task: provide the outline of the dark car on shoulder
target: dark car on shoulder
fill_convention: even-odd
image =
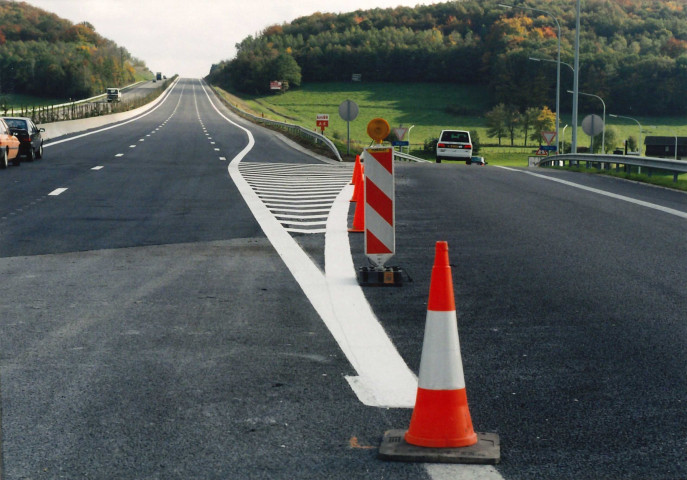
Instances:
[[[30,161],[42,158],[43,154],[43,142],[42,133],[45,129],[37,127],[30,118],[20,117],[3,117],[3,119],[8,126],[12,134],[18,138],[20,142],[19,152],[19,156]]]

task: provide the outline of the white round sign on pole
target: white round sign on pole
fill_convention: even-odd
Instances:
[[[345,121],[349,122],[355,120],[359,113],[359,107],[354,101],[346,100],[340,104],[339,109],[339,114],[341,118]]]
[[[346,100],[340,104],[339,109],[339,114],[342,119],[347,122],[347,154],[351,155],[350,154],[350,122],[356,119],[359,113],[359,109],[358,104],[350,100]]]
[[[604,124],[602,118],[595,114],[593,115],[588,115],[584,118],[582,122],[582,126],[583,132],[589,136],[593,137],[601,133],[604,129]]]

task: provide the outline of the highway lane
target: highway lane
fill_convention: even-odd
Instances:
[[[227,163],[246,146],[246,137],[211,108],[197,81],[182,81],[158,110],[136,122],[46,149],[46,160],[6,171],[0,178],[0,277],[6,293],[0,304],[0,330],[5,477],[188,478],[476,478],[486,471],[379,462],[374,451],[384,429],[407,427],[411,410],[363,407],[344,377],[356,374],[262,232],[227,175]],[[390,263],[403,266],[415,280],[399,289],[364,290],[406,363],[418,370],[434,241],[450,241],[468,396],[476,428],[501,433],[503,464],[496,468],[505,478],[679,478],[686,475],[683,462],[686,420],[684,293],[685,220],[513,171],[488,167],[398,164],[397,255]],[[548,175],[685,211],[685,195],[592,176],[542,172]],[[272,134],[231,117],[252,131],[257,142],[245,162],[320,163],[289,147]],[[324,235],[294,235],[321,267]],[[350,236],[357,264],[363,265],[361,237]],[[68,188],[58,196],[46,195],[58,188]]]
[[[596,479],[675,479],[687,476],[684,454],[687,443],[687,379],[687,327],[685,321],[687,299],[687,219],[528,174],[531,170],[457,165],[397,164],[397,255],[388,263],[406,268],[415,280],[400,289],[367,289],[366,294],[403,357],[413,369],[419,365],[420,346],[410,332],[423,326],[434,241],[448,240],[454,273],[461,345],[469,402],[476,429],[501,433],[503,463],[496,468],[507,479],[555,478]],[[536,169],[535,173],[687,213],[687,194],[604,177]],[[365,265],[360,237],[351,243],[358,265]]]
[[[227,174],[228,161],[246,146],[246,134],[230,125],[211,108],[197,81],[182,81],[154,112],[118,127],[48,147],[45,159],[7,172],[0,179],[0,276],[4,294],[0,303],[0,344],[4,478],[273,478],[428,477],[423,466],[377,462],[374,447],[383,431],[404,420],[405,411],[364,407],[344,379],[355,373],[252,216]],[[320,163],[256,128],[256,146],[247,159],[253,162]],[[316,255],[321,255],[323,234],[304,241]]]

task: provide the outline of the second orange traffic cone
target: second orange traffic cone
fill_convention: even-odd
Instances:
[[[356,185],[361,176],[361,167],[360,156],[356,154],[356,158],[352,177],[350,184],[352,185]]]
[[[354,180],[352,183],[354,186],[354,191],[352,196],[349,202],[356,202],[357,200],[359,190],[364,189],[364,166],[360,165],[356,176],[355,172],[353,176]]]
[[[348,231],[357,233],[364,232],[365,228],[365,216],[364,212],[365,208],[364,176],[364,175],[362,172],[354,191],[354,199],[352,199],[355,203],[355,210],[352,227]]]
[[[405,436],[406,443],[424,447],[464,447],[476,444],[478,439],[473,427],[468,407],[459,341],[451,268],[449,264],[448,247],[447,242],[437,242],[431,278],[426,324],[419,372],[417,397],[409,428]]]

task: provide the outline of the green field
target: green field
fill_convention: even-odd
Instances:
[[[272,119],[295,123],[315,130],[317,114],[329,114],[329,127],[325,132],[326,136],[346,142],[347,124],[339,117],[338,106],[347,99],[355,101],[359,106],[360,112],[358,118],[350,124],[352,142],[358,150],[372,142],[365,132],[369,121],[378,117],[386,119],[392,127],[414,127],[408,132],[413,149],[421,148],[425,139],[437,137],[442,128],[484,129],[484,120],[477,113],[488,109],[488,97],[482,88],[437,84],[403,84],[357,83],[341,83],[309,84],[300,89],[281,94],[261,96],[240,96],[246,105],[253,111]],[[452,114],[447,109],[465,109],[471,112],[470,116]]]
[[[342,82],[334,83],[306,84],[302,88],[281,94],[253,96],[241,95],[243,106],[266,117],[297,124],[315,129],[316,114],[329,114],[329,127],[325,132],[328,137],[345,141],[347,125],[338,115],[338,105],[346,99],[354,100],[360,106],[360,115],[350,126],[352,143],[359,149],[371,143],[365,131],[367,124],[372,118],[381,117],[386,119],[393,128],[398,126],[413,127],[410,131],[411,153],[420,151],[425,140],[437,137],[441,129],[450,128],[477,130],[483,147],[482,153],[490,163],[525,163],[534,146],[525,147],[522,133],[516,133],[514,145],[510,145],[510,138],[502,138],[500,147],[496,146],[499,139],[488,137],[483,114],[491,108],[488,93],[480,86],[463,86],[448,84],[421,83],[403,84]],[[642,125],[642,135],[687,136],[687,119],[680,117],[636,117]],[[639,136],[639,126],[630,120],[606,116],[607,125],[616,128],[622,138]],[[588,146],[591,138],[578,129],[578,146]],[[571,123],[571,115],[564,112],[560,124],[562,132],[564,126]],[[563,139],[567,145],[571,142],[571,128],[566,128]],[[580,108],[579,119],[590,113],[601,115],[601,111],[584,111]]]
[[[49,98],[20,94],[0,94],[0,110],[4,110],[6,108],[18,108],[27,106],[34,107],[56,105],[69,102],[69,99],[59,98]]]

